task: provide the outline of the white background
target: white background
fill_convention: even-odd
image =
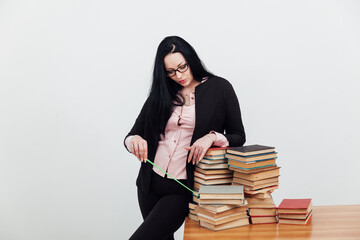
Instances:
[[[360,93],[360,2],[354,1],[163,1],[67,0],[56,1],[36,0],[30,1],[0,0],[0,240],[103,240],[128,239],[142,221],[137,202],[135,182],[140,163],[123,148],[123,139],[132,126],[148,93],[156,48],[162,39],[169,35],[180,35],[193,46],[210,71],[229,80],[233,84],[240,102],[248,144],[261,144],[275,146],[278,153],[278,164],[281,168],[280,188],[272,194],[277,204],[284,198],[312,198],[314,205],[360,204],[360,183],[358,176],[360,169]],[[176,235],[178,240],[182,238],[183,227]]]

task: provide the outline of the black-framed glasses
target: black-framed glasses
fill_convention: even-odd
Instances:
[[[177,71],[181,73],[183,73],[187,71],[188,69],[188,65],[186,62],[185,64],[180,66],[176,69],[172,70],[166,70],[166,74],[170,77],[171,77],[175,76]]]

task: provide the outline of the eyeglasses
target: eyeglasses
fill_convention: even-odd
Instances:
[[[177,71],[181,73],[183,73],[187,71],[188,69],[188,65],[186,62],[185,64],[178,67],[177,69],[173,70],[166,70],[166,74],[170,77],[171,77],[175,76]]]

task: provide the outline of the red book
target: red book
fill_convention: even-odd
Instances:
[[[307,212],[311,211],[312,205],[312,199],[283,199],[279,206],[278,207],[278,213],[298,214],[309,213]]]

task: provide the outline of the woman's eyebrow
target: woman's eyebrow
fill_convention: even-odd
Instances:
[[[182,64],[184,64],[182,63],[186,61],[185,60],[183,61],[177,65],[178,67]],[[174,69],[172,68],[165,68],[168,69]]]

